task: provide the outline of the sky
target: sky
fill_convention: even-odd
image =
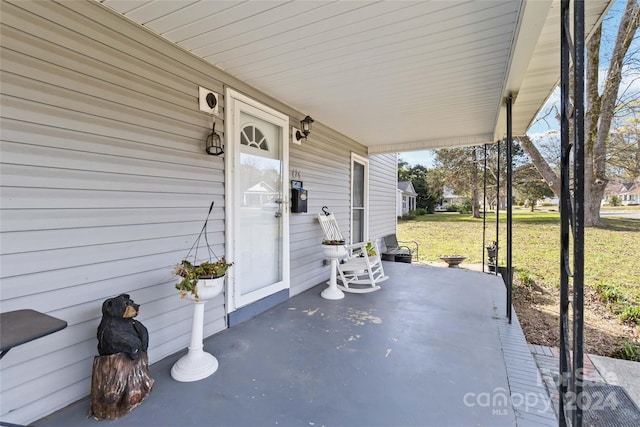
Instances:
[[[405,152],[399,153],[399,157],[403,160],[410,164],[411,166],[420,165],[426,166],[428,168],[434,167],[433,162],[434,155],[433,150],[422,150],[424,151],[419,151]]]
[[[619,22],[623,11],[626,5],[626,0],[616,0],[612,6],[608,14],[603,23],[603,34],[601,43],[607,48],[601,50],[601,55],[600,62],[603,66],[600,73],[600,78],[603,80],[605,76],[605,71],[609,64]],[[407,162],[411,166],[418,165],[422,165],[429,168],[433,167],[434,154],[432,149],[423,151],[403,152],[399,154],[400,159]],[[549,131],[557,130],[560,127],[558,121],[550,117],[550,120],[540,120],[536,119],[530,128],[527,133],[535,141],[544,138],[544,134]],[[545,115],[550,109],[559,104],[560,96],[559,88],[556,88],[541,111],[538,117]],[[640,76],[637,75],[633,76],[626,76],[625,78],[632,82],[631,85],[634,93],[640,93]],[[629,51],[637,50],[640,43],[640,37],[636,37]],[[629,84],[623,80],[621,88]]]

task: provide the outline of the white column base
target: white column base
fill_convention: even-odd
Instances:
[[[204,305],[206,301],[193,302],[194,307],[191,336],[190,344],[188,348],[188,353],[180,358],[173,366],[171,370],[171,375],[174,380],[182,382],[188,382],[201,380],[213,374],[218,368],[218,360],[212,355],[203,351],[203,333]]]
[[[331,286],[322,291],[321,293],[321,297],[325,298],[323,299],[336,300],[343,299],[345,296],[344,292],[337,288],[332,288]]]
[[[182,382],[188,382],[197,381],[208,377],[218,370],[218,362],[216,358],[209,353],[202,351],[194,351],[190,350],[187,354],[179,359],[173,366],[171,370],[171,375],[174,380]]]
[[[336,274],[338,259],[336,258],[331,258],[331,272],[329,284],[329,287],[321,292],[321,297],[331,300],[335,300],[344,299],[345,295],[337,286],[337,274]]]

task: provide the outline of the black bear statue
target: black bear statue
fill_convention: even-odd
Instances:
[[[133,318],[138,315],[139,307],[127,294],[120,294],[119,296],[107,299],[103,302],[102,309],[102,318],[97,331],[98,347],[99,354],[103,356],[120,353],[125,353],[133,360],[137,360],[140,356],[141,352],[146,352],[148,347],[148,332],[145,326]]]

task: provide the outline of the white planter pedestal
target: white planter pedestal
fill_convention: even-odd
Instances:
[[[331,300],[343,299],[345,296],[344,292],[337,287],[337,271],[339,259],[344,257],[347,253],[345,245],[322,245],[324,255],[331,259],[331,268],[330,279],[328,283],[329,285],[326,289],[321,292],[321,297]]]
[[[216,279],[199,280],[197,286],[199,298],[197,302],[191,293],[187,294],[187,298],[193,301],[194,309],[190,343],[188,347],[188,353],[180,358],[173,366],[171,370],[171,375],[173,379],[181,382],[188,382],[201,380],[213,374],[218,368],[218,360],[212,355],[203,351],[203,337],[204,305],[208,299],[212,298],[220,294],[224,283],[224,277]]]

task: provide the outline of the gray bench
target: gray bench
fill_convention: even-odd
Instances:
[[[419,246],[417,242],[413,241],[398,241],[395,233],[382,237],[382,243],[380,246],[382,260],[389,261],[411,263],[413,258],[414,252],[417,260],[419,255]]]

